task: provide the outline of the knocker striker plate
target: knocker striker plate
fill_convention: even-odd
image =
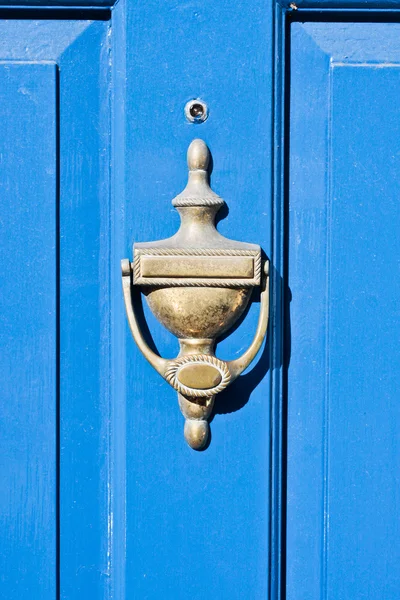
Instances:
[[[212,411],[215,395],[227,387],[254,359],[266,334],[269,308],[268,275],[268,260],[263,265],[260,246],[227,239],[216,230],[215,217],[224,202],[210,187],[208,177],[209,151],[203,140],[194,140],[188,148],[189,179],[185,190],[172,201],[181,216],[181,224],[177,233],[170,238],[154,242],[136,243],[133,249],[133,263],[126,259],[122,261],[122,275],[125,304],[131,331],[139,349],[165,380],[177,390],[181,410],[186,419],[184,431],[186,440],[191,447],[198,450],[206,446],[209,430],[208,420]],[[248,305],[253,288],[261,286],[260,314],[256,334],[248,350],[239,358],[232,361],[224,361],[214,356],[215,340],[232,327]],[[154,314],[161,323],[180,340],[180,352],[178,357],[170,360],[160,357],[151,350],[142,336],[136,317],[134,291],[141,290]]]

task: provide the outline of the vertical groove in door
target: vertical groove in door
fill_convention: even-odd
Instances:
[[[284,58],[284,65],[283,90],[284,104],[282,145],[283,151],[283,235],[282,243],[283,253],[283,292],[282,327],[283,335],[282,384],[282,435],[281,480],[282,490],[281,521],[282,525],[281,532],[282,540],[281,569],[282,585],[281,600],[286,600],[286,571],[287,567],[286,558],[287,488],[287,471],[288,449],[287,445],[288,407],[288,374],[291,352],[291,328],[290,313],[291,291],[289,285],[289,197],[290,175],[289,170],[290,138],[289,134],[290,126],[290,21],[286,12],[284,30],[285,31],[283,52]]]
[[[324,438],[323,447],[323,484],[322,499],[323,505],[321,526],[323,533],[321,543],[321,552],[322,556],[321,565],[321,600],[327,600],[328,596],[327,576],[328,570],[328,544],[329,522],[329,499],[328,495],[329,487],[329,425],[330,381],[330,307],[329,300],[330,296],[331,254],[332,194],[332,183],[331,185],[332,171],[328,166],[328,172],[326,184],[327,212],[326,219],[327,223],[326,232],[326,288],[325,329],[325,391],[323,401],[323,434]],[[328,76],[328,111],[327,136],[327,159],[328,165],[332,165],[332,104],[333,100],[332,91],[332,64],[330,64]]]
[[[272,373],[271,382],[271,471],[270,558],[270,600],[284,600],[286,596],[286,512],[286,413],[287,391],[287,368],[290,355],[290,330],[288,306],[290,300],[288,287],[287,258],[287,196],[288,178],[287,167],[288,147],[285,134],[288,122],[288,69],[289,41],[287,17],[287,11],[277,4],[275,8],[274,39],[274,79],[273,83],[274,109],[273,122],[274,134],[274,149],[272,169],[273,176],[272,227],[272,292],[270,337]]]
[[[56,598],[59,600],[61,596],[60,589],[60,458],[61,450],[60,445],[61,441],[60,436],[60,402],[61,398],[60,379],[60,311],[61,307],[60,284],[60,271],[61,267],[60,262],[60,77],[59,68],[57,64],[56,69],[56,84],[55,97],[56,145],[56,211],[55,215],[56,221],[56,314],[56,509],[55,513],[56,519]]]

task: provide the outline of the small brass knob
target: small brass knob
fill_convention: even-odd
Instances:
[[[207,443],[209,434],[209,425],[208,421],[204,420],[200,420],[186,419],[184,427],[184,434],[186,441],[191,448],[195,450],[202,450]]]
[[[210,157],[210,153],[208,148],[204,141],[200,139],[194,139],[189,146],[187,154],[187,163],[190,171],[201,170],[207,171],[209,166]]]

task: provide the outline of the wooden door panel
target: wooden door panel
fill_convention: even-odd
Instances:
[[[2,383],[1,422],[1,469],[0,520],[2,527],[2,596],[5,600],[52,599],[60,592],[64,598],[98,597],[109,584],[108,568],[109,494],[108,476],[109,418],[109,307],[109,247],[110,207],[109,180],[110,158],[109,50],[107,21],[29,20],[0,20],[0,110],[3,125],[0,140],[1,253],[2,269],[0,334]]]
[[[228,209],[218,226],[222,233],[234,239],[258,243],[270,256],[271,206],[271,94],[271,20],[263,1],[253,2],[250,10],[245,2],[212,1],[201,6],[185,3],[175,6],[151,0],[135,7],[128,20],[130,33],[126,40],[126,113],[119,116],[125,122],[125,206],[120,258],[131,255],[131,242],[160,239],[176,232],[179,218],[170,200],[183,189],[187,178],[186,149],[193,138],[203,138],[213,155],[212,187],[226,200]],[[121,374],[126,402],[126,597],[153,600],[161,598],[186,599],[267,597],[269,581],[268,559],[269,515],[269,346],[259,357],[259,365],[217,397],[210,446],[202,452],[193,452],[183,439],[183,418],[178,406],[176,393],[146,362],[136,348],[126,324],[122,300],[114,307],[126,333]],[[240,327],[218,345],[217,356],[235,358],[249,345],[256,328],[259,306],[258,297]],[[159,352],[166,357],[177,356],[178,341],[147,313],[149,326]],[[209,118],[202,124],[191,124],[185,119],[184,108],[187,101],[200,96],[209,106]]]
[[[56,104],[56,66],[52,64],[22,64],[7,61],[0,64],[0,112],[2,116],[2,131],[0,139],[0,212],[0,252],[2,268],[0,304],[0,370],[2,374],[2,389],[0,447],[0,525],[2,533],[1,584],[3,598],[23,598],[34,597],[49,600],[55,598],[56,570],[57,424],[57,257]]]
[[[400,115],[396,105],[400,87],[400,24],[294,23],[291,29],[290,153],[289,176],[289,264],[291,347],[288,388],[288,473],[287,544],[288,598],[396,598],[399,590],[399,487],[398,483],[400,406],[399,401],[400,373],[399,254]]]
[[[110,253],[112,221],[110,186],[111,143],[110,96],[110,22],[87,22],[84,30],[60,55],[60,352],[60,586],[62,599],[107,597],[110,586],[110,532],[112,513],[110,504],[111,486],[111,456],[112,368],[110,272],[112,265]]]

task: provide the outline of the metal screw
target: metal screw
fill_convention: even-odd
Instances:
[[[207,104],[203,101],[199,99],[195,99],[188,101],[185,107],[185,115],[187,120],[192,123],[201,123],[205,121],[208,116],[208,108]]]

